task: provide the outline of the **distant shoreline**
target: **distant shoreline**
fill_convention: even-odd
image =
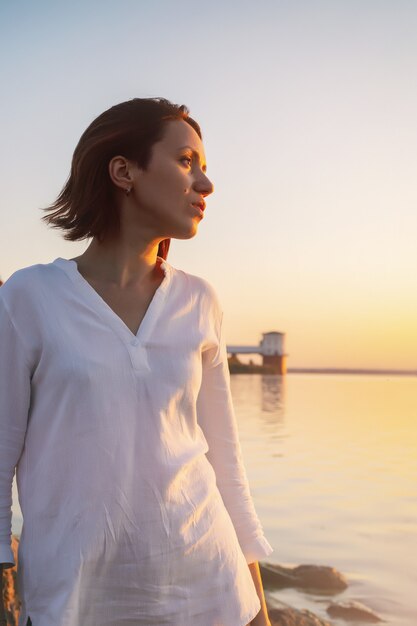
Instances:
[[[288,367],[285,373],[318,374],[336,374],[369,375],[392,376],[408,376],[417,377],[417,370],[380,369],[364,368],[332,368],[296,367]],[[230,374],[242,373],[279,374],[271,365],[263,365],[252,363],[244,363],[237,361],[235,357],[234,359],[228,359]]]
[[[379,369],[353,369],[345,368],[288,368],[287,373],[311,373],[334,374],[351,374],[364,375],[368,374],[383,375],[408,376],[417,376],[417,370],[401,370]]]

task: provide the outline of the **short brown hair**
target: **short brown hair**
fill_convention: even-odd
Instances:
[[[49,213],[41,218],[51,227],[65,230],[64,238],[73,241],[94,237],[101,241],[109,235],[116,236],[120,229],[119,214],[113,200],[113,187],[108,170],[108,164],[115,155],[122,155],[136,162],[139,167],[146,170],[150,160],[152,146],[162,138],[165,125],[168,121],[183,119],[193,127],[201,139],[202,135],[199,125],[188,115],[189,111],[185,105],[177,105],[164,98],[135,98],[111,107],[96,118],[83,133],[74,151],[69,178],[53,205],[41,209]],[[170,238],[160,242],[158,255],[165,258],[170,244]]]

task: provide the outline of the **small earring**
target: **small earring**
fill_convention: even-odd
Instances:
[[[132,188],[131,187],[127,187],[125,190],[126,197],[127,196],[129,196],[131,192]]]

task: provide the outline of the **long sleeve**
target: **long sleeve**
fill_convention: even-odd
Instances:
[[[24,348],[13,324],[4,302],[0,295],[0,561],[4,568],[12,567],[15,563],[11,547],[12,487],[14,472],[23,448],[24,444],[30,400],[30,372]]]
[[[218,488],[233,523],[243,553],[248,563],[254,562],[271,554],[274,550],[265,537],[260,521],[255,510],[246,473],[244,466],[230,387],[230,375],[227,358],[227,350],[222,330],[223,311],[217,316],[218,338],[218,345],[204,350],[202,354],[203,364],[202,382],[197,402],[197,419],[203,431],[209,447],[207,457],[215,471]]]

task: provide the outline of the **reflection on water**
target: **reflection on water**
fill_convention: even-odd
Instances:
[[[277,598],[301,608],[307,608],[327,619],[325,609],[330,600],[361,600],[394,626],[415,626],[417,619],[415,596],[417,577],[417,381],[413,378],[344,375],[289,374],[285,377],[255,374],[238,374],[231,377],[232,391],[245,462],[256,507],[268,537],[275,550],[269,560],[286,565],[309,563],[336,567],[349,578],[349,589],[334,598],[313,596],[289,590],[279,592]]]
[[[285,401],[284,392],[285,394],[285,383],[286,377],[269,374],[270,375],[260,375],[259,377],[261,381],[261,407],[262,413],[272,413],[277,419],[277,421],[281,421],[283,417]]]

